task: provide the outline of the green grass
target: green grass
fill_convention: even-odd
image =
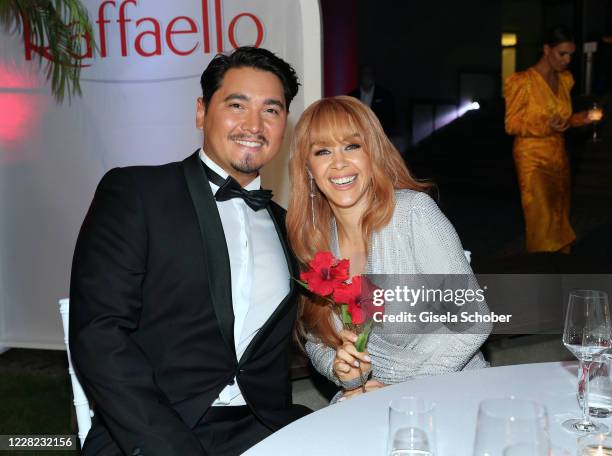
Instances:
[[[40,373],[20,372],[0,372],[0,435],[13,434],[23,435],[44,434],[48,435],[73,434],[71,422],[72,393],[68,378]],[[14,455],[69,456],[77,454],[73,451],[1,451],[2,456],[14,454]]]

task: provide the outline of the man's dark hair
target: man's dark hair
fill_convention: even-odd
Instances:
[[[552,48],[564,42],[574,42],[574,36],[571,30],[567,27],[563,25],[558,25],[546,31],[545,36],[544,34],[543,44],[547,45]]]
[[[233,68],[242,68],[247,67],[270,72],[277,76],[283,85],[285,102],[287,111],[291,102],[297,93],[299,85],[295,70],[286,62],[268,50],[261,48],[246,46],[237,48],[229,55],[221,54],[217,54],[212,60],[202,74],[200,81],[205,108],[207,107],[213,95],[218,89],[227,71]]]

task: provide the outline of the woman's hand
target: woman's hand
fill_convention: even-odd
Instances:
[[[604,113],[602,108],[593,108],[591,109],[580,113],[585,115],[586,123],[590,123],[594,122],[599,121],[604,117]]]
[[[344,330],[339,333],[342,339],[342,345],[337,348],[336,352],[336,356],[333,363],[333,370],[338,379],[343,382],[347,382],[356,378],[360,378],[362,375],[366,375],[371,369],[371,359],[367,351],[362,352],[358,352],[354,344],[357,339],[357,335],[350,331]]]
[[[363,393],[362,388],[357,388],[352,390],[344,392],[342,396],[338,399],[338,403],[345,400],[350,399]],[[380,382],[376,380],[368,380],[365,385],[366,392],[374,391],[375,390],[387,386],[387,385]]]
[[[587,111],[582,111],[578,113],[574,114],[574,117],[578,119],[578,125],[586,125],[591,124],[594,120],[591,110],[585,110]]]
[[[560,133],[564,132],[568,129],[570,125],[568,121],[562,119],[562,118],[558,116],[555,116],[550,119],[549,124],[550,128],[554,131]]]

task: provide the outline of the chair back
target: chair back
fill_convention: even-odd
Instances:
[[[88,400],[74,370],[70,352],[68,340],[69,330],[69,299],[59,299],[59,308],[63,327],[64,337],[68,361],[68,367],[73,393],[73,401],[76,413],[78,431],[78,435],[82,448],[88,432],[91,427],[91,418],[94,413],[90,408]]]

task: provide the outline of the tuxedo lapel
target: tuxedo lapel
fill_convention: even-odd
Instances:
[[[258,344],[273,330],[275,322],[290,309],[293,301],[295,288],[295,281],[290,278],[290,288],[288,293],[280,303],[272,314],[257,333],[241,357],[241,361],[248,360],[253,351],[257,348]],[[283,212],[281,207],[271,203],[266,207],[272,219],[282,246],[288,266],[290,277],[297,277],[297,265],[288,245]]]
[[[183,161],[183,169],[189,191],[195,208],[202,237],[208,282],[211,293],[212,302],[222,335],[229,349],[235,354],[234,331],[234,318],[231,291],[231,271],[228,251],[223,228],[216,203],[202,165],[198,150],[192,155]]]
[[[288,266],[290,275],[293,277],[297,270],[297,265],[294,257],[288,245],[285,223],[284,210],[276,204],[271,203],[267,206],[267,210],[273,220],[276,231],[281,243]],[[292,282],[291,288],[293,288],[293,280]]]

